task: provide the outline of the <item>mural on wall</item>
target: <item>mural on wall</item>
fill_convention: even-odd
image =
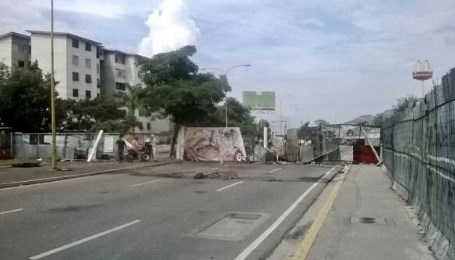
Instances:
[[[187,127],[185,130],[184,139],[185,159],[192,161],[241,161],[245,160],[245,149],[242,136],[239,127],[229,127],[225,128],[221,127]]]

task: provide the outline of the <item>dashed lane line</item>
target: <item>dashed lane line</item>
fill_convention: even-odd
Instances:
[[[239,184],[243,183],[243,181],[239,181],[239,182],[234,183],[230,185],[228,185],[224,187],[218,189],[215,191],[219,192],[234,186]]]
[[[268,172],[270,173],[275,172],[283,169],[281,168],[278,168],[274,169]]]
[[[105,231],[88,237],[83,239],[78,240],[76,241],[62,246],[45,252],[31,257],[28,259],[32,260],[35,260],[40,259],[59,252],[70,248],[81,244],[97,238],[119,230],[123,229],[127,227],[138,223],[142,221],[140,220],[135,220],[133,221],[125,224]]]
[[[12,210],[1,212],[0,211],[0,215],[12,213],[24,210],[23,208],[20,208]]]
[[[130,187],[134,187],[150,184],[159,182],[163,179],[156,179],[158,180],[154,180],[145,182],[132,185],[128,186]]]

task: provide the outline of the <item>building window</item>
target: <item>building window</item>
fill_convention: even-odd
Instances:
[[[125,70],[117,69],[116,70],[116,76],[120,78],[126,78],[126,72]]]
[[[77,55],[73,55],[72,58],[72,64],[75,66],[79,66],[79,57]]]
[[[25,61],[19,60],[18,63],[18,67],[23,67],[21,68],[25,67]]]
[[[73,39],[72,42],[72,47],[77,48],[79,48],[79,41],[77,39]]]
[[[86,90],[85,92],[86,96],[86,99],[90,99],[91,97],[91,91],[90,90]]]
[[[92,83],[92,78],[90,74],[86,74],[85,77],[85,82],[88,83]]]
[[[77,89],[73,89],[73,97],[79,97],[79,90]]]
[[[125,91],[126,89],[126,84],[124,83],[116,82],[115,85],[116,90],[120,90]]]
[[[91,68],[91,60],[88,58],[86,58],[85,61],[85,65],[87,68]]]
[[[99,58],[100,58],[101,54],[102,56],[102,52],[101,47],[100,49],[97,45],[96,50],[96,57]]]
[[[77,72],[73,72],[72,75],[73,81],[79,81],[79,73]]]
[[[97,98],[101,97],[100,96],[99,92],[98,94],[97,92]]]
[[[138,126],[139,130],[143,130],[144,128],[143,123],[141,122],[139,122]]]
[[[101,79],[97,78],[97,88],[100,88],[101,87],[100,80]]]
[[[99,65],[97,62],[96,67],[97,74],[100,74],[100,63]]]
[[[147,130],[151,130],[151,123],[149,122],[148,121],[146,125],[147,129]]]
[[[85,48],[85,50],[90,52],[91,50],[91,44],[90,43],[86,43]]]
[[[115,63],[125,64],[126,63],[125,60],[126,60],[125,55],[119,54],[115,54]]]
[[[26,49],[26,46],[24,45],[18,45],[18,51],[22,53],[25,53]]]

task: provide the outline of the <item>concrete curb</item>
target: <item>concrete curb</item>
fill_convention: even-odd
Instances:
[[[170,162],[164,162],[151,165],[143,165],[135,167],[129,167],[121,168],[90,172],[86,173],[63,176],[46,178],[29,180],[25,181],[5,183],[0,183],[0,189],[7,188],[22,186],[37,184],[42,183],[59,181],[69,179],[79,178],[102,174],[134,169],[150,167],[156,167],[166,165],[180,163],[184,161],[174,161]]]

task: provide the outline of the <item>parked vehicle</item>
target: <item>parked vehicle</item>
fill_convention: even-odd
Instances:
[[[127,149],[126,161],[128,162],[132,162],[135,160],[146,161],[150,161],[151,157],[151,154],[150,149],[141,148],[140,146],[137,151],[133,149]]]

